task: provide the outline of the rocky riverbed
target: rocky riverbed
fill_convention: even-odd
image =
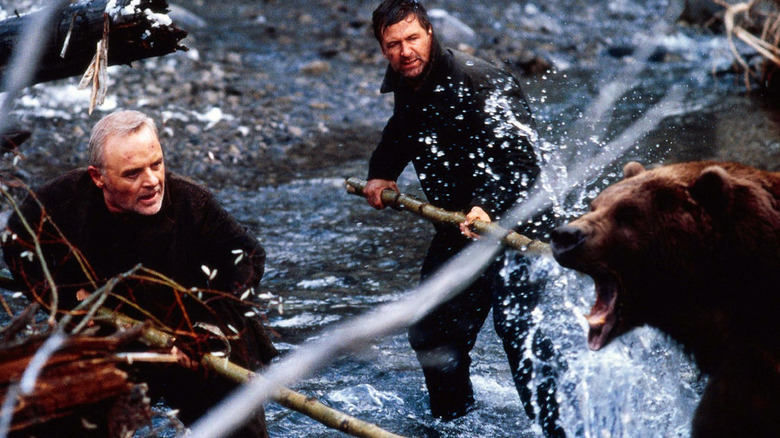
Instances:
[[[41,84],[27,90],[10,116],[12,126],[33,131],[33,136],[22,148],[24,159],[17,172],[32,186],[59,172],[85,163],[86,140],[95,121],[115,108],[136,108],[151,114],[160,125],[169,168],[188,175],[215,188],[231,186],[249,189],[282,183],[296,177],[327,174],[329,167],[355,161],[355,174],[363,176],[363,163],[375,144],[392,106],[392,98],[377,93],[385,65],[370,29],[370,17],[376,1],[302,0],[213,2],[195,0],[176,3],[170,16],[190,35],[182,42],[191,50],[111,68],[107,102],[88,115],[88,91],[76,91],[77,78]],[[459,1],[433,0],[426,6],[435,11],[441,33],[450,43],[509,68],[526,81],[540,82],[545,75],[574,69],[599,74],[605,63],[619,67],[643,44],[642,37],[655,32],[672,39],[676,29],[657,30],[670,6],[666,0],[635,2],[626,0],[596,1],[568,0],[552,2]],[[688,51],[672,41],[656,49],[650,60],[658,65],[684,62]],[[710,69],[716,73],[728,72],[732,66],[728,57],[723,57]],[[528,93],[535,111],[544,111],[544,97]],[[6,11],[27,7],[34,1],[3,2]]]

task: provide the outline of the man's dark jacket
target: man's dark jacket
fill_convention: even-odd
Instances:
[[[539,172],[538,162],[532,146],[535,133],[534,122],[518,81],[510,74],[485,61],[451,49],[445,49],[434,39],[430,66],[420,86],[415,89],[398,73],[388,67],[381,92],[394,92],[394,111],[383,132],[382,138],[369,163],[368,179],[396,180],[407,164],[412,161],[428,201],[445,209],[466,212],[473,206],[480,206],[495,220],[518,201],[533,183]]]
[[[38,232],[48,266],[58,287],[59,308],[71,309],[77,304],[75,295],[78,289],[93,290],[71,247],[65,243],[57,228],[71,245],[79,250],[93,272],[98,284],[139,264],[162,274],[187,288],[195,287],[239,294],[258,285],[264,269],[265,253],[258,241],[221,208],[205,188],[181,176],[167,172],[163,204],[159,213],[150,216],[111,213],[106,207],[102,191],[94,185],[86,169],[77,169],[51,180],[22,204],[21,211],[34,230],[38,229],[42,217],[39,200],[49,218]],[[21,281],[47,303],[49,290],[39,265],[32,249],[32,239],[16,213],[9,220],[3,247],[5,261],[17,281]],[[129,281],[120,285],[116,290],[174,327],[181,323],[180,312],[170,311],[176,304],[170,289]],[[219,299],[209,302],[210,307],[217,309],[217,316],[212,315],[190,297],[183,299],[190,316],[203,319],[210,323],[218,321],[243,329],[243,311],[229,299]],[[270,360],[276,353],[263,329],[247,323],[249,348],[252,356],[264,363]],[[204,265],[210,273],[217,272],[211,280],[204,270]]]

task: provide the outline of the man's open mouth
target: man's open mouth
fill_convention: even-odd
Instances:
[[[416,67],[418,64],[422,62],[420,58],[418,57],[411,60],[407,61],[402,64],[403,69],[408,69]]]
[[[139,198],[140,201],[145,202],[149,202],[155,200],[158,195],[160,192],[159,191],[155,191],[147,194],[141,195]]]

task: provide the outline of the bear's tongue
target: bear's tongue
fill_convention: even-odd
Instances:
[[[596,285],[596,301],[591,309],[590,315],[586,316],[590,329],[588,335],[588,344],[591,349],[595,351],[600,349],[607,345],[612,338],[611,334],[617,322],[617,316],[616,305],[618,298],[618,288],[616,282],[610,278],[602,278],[595,281]]]

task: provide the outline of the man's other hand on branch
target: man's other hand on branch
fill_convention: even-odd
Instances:
[[[463,235],[469,238],[474,239],[478,239],[480,236],[474,232],[471,228],[475,221],[479,220],[486,223],[490,223],[491,220],[488,214],[480,207],[474,206],[466,216],[466,220],[459,225],[461,231]]]
[[[367,181],[364,191],[364,195],[368,201],[369,205],[377,209],[382,209],[386,207],[382,201],[381,196],[382,192],[386,189],[389,189],[399,193],[399,190],[395,181],[391,180],[376,179],[372,179]]]

